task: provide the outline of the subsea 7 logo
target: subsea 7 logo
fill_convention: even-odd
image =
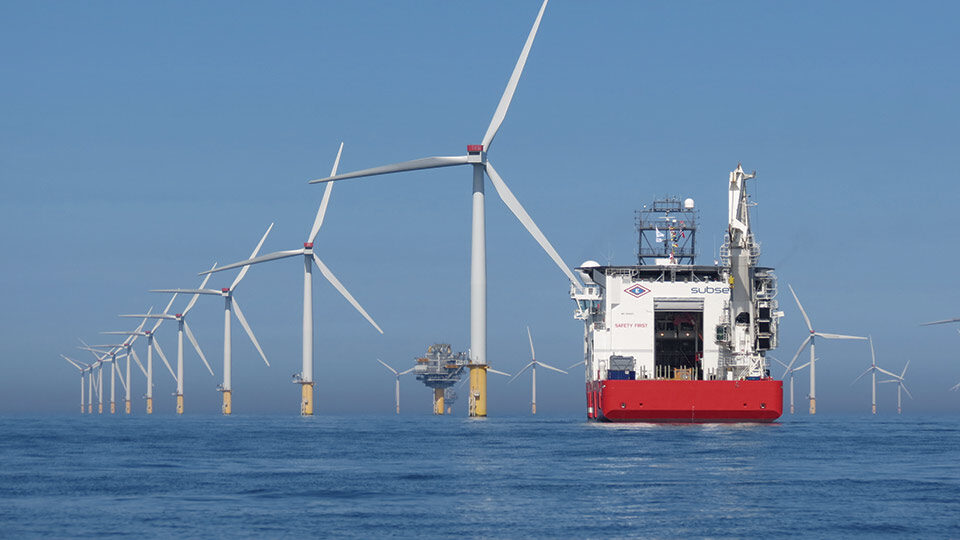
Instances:
[[[638,284],[633,284],[624,291],[636,298],[638,298],[650,292],[650,290]]]

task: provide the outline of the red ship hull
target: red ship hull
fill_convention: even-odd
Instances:
[[[771,422],[782,416],[783,398],[782,381],[771,379],[756,380],[722,381],[640,380],[605,380],[587,383],[587,396],[588,418],[611,422],[675,422],[698,423],[725,422]]]

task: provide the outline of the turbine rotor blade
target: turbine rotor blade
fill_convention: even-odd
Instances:
[[[326,187],[313,225],[307,241],[312,243],[320,230],[328,206],[332,188],[332,183],[328,183]],[[330,174],[331,177],[336,176],[343,147],[343,142],[341,142],[335,161]]]
[[[211,375],[215,375],[210,365],[207,361],[199,345],[188,324],[184,321],[183,323],[184,329],[191,343],[200,357],[204,364],[207,368]]]
[[[900,384],[900,386],[906,393],[910,399],[914,399],[914,398],[901,379]]]
[[[527,364],[515,375],[509,380],[507,384],[510,384],[526,371],[532,366],[536,363],[532,361]],[[489,367],[488,370],[489,372]]]
[[[582,285],[562,259],[513,194],[493,167],[489,160],[486,164],[486,171],[500,197],[507,206],[528,231],[575,286],[579,290],[583,289]]]
[[[788,287],[797,304],[806,323],[810,332],[813,333],[814,331],[809,318],[806,313],[795,292],[790,284],[788,284]]]
[[[910,361],[909,359],[906,363],[904,368],[900,376],[901,380],[904,377],[908,367],[909,367]]]
[[[377,357],[377,361],[393,373],[399,377],[399,373],[393,368],[378,358]]]
[[[238,262],[219,267],[214,270],[212,270],[199,273],[201,275],[219,272],[231,269],[274,260],[291,257],[299,255],[303,255],[303,249],[297,249],[295,250],[290,250],[274,252],[269,254]]]
[[[319,258],[316,254],[313,254],[313,259],[320,271],[324,276],[341,294],[361,315],[383,335],[382,329],[377,324],[347,290],[331,271]]]
[[[389,165],[371,168],[353,172],[335,175],[325,178],[312,180],[307,183],[311,184],[320,183],[353,178],[366,177],[399,172],[451,166],[467,164],[469,156],[439,156],[418,159]]]
[[[241,309],[235,298],[232,298],[232,311],[246,332],[251,341],[259,353],[265,364],[269,367],[270,365],[262,349],[251,328],[243,314]]]
[[[189,294],[221,295],[221,291],[217,290],[209,289],[153,289],[148,292],[157,293],[166,293]]]
[[[178,379],[168,360],[160,347],[159,343],[156,339],[152,340],[154,348],[167,368],[175,382]]]
[[[416,368],[416,366],[413,367],[408,369],[397,374],[398,377],[409,373],[415,370]]]
[[[872,366],[866,370],[860,375],[856,378],[855,378],[851,384],[851,386],[854,384],[863,377],[869,373],[873,370]]]
[[[249,259],[255,258],[258,254],[271,230],[275,223],[271,223],[262,237],[249,257]],[[250,266],[248,265],[244,265],[230,286],[230,290],[233,291],[249,270]]]
[[[877,371],[878,371],[887,375],[896,378],[900,378],[895,374],[890,372],[878,366],[877,368],[876,366]]]
[[[951,323],[960,321],[960,318],[951,318],[953,319],[949,319],[929,322],[919,324],[922,326],[925,326],[943,324]]]
[[[534,346],[532,341],[532,337],[529,326],[527,326],[527,328],[528,338],[531,350],[531,359],[535,361],[535,355]]]
[[[136,352],[132,349],[130,351],[133,358],[135,362],[145,377],[147,376],[147,372],[143,365],[142,364]]]
[[[191,298],[181,315],[185,316],[193,308],[196,302],[200,295],[196,292]],[[211,276],[211,273],[206,273],[200,286],[199,289],[202,290],[204,289]],[[212,272],[216,267],[218,263],[214,263],[210,271]]]
[[[584,365],[586,362],[586,360],[582,360],[568,367],[567,369],[571,369],[580,365]]]
[[[482,144],[486,152],[496,135],[504,119],[511,102],[523,70],[547,4],[549,0],[544,0],[531,30],[523,47],[520,55],[488,128],[484,136]]]
[[[867,337],[855,336],[843,335],[837,334],[816,332],[815,335],[821,337],[828,339],[837,339],[860,340],[867,340]]]
[[[496,370],[488,367],[486,371],[505,376],[511,376],[510,374],[505,372]]]
[[[793,358],[787,366],[786,371],[784,376],[791,372],[791,368],[808,344],[813,338],[813,334],[809,334],[798,349]]]
[[[82,372],[83,370],[78,363],[62,354],[60,356]]]
[[[568,374],[566,371],[560,369],[539,361],[538,360],[537,364],[542,367],[559,372],[559,373]]]

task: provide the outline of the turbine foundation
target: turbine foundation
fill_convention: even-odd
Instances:
[[[301,410],[301,415],[313,415],[313,382],[301,382],[302,389]]]
[[[874,403],[872,406],[872,414],[876,415],[877,413],[876,405]]]
[[[176,414],[181,415],[182,415],[184,410],[183,395],[181,394],[177,394],[176,399],[177,397],[176,404]]]
[[[469,417],[487,417],[487,412],[486,379],[488,365],[483,364],[469,365],[470,373]]]
[[[116,407],[115,402],[111,401],[110,404],[109,410],[110,414],[115,414],[116,412]]]
[[[232,399],[230,390],[222,390],[223,397],[222,412],[224,415],[228,415],[232,414]]]
[[[816,398],[810,398],[810,402],[809,413],[812,415],[816,414]]]
[[[131,401],[129,400],[125,400],[125,414],[131,414]]]
[[[147,399],[146,397],[146,414],[152,414],[153,412],[153,402],[152,398],[148,397]]]
[[[102,403],[99,403],[98,406],[98,414],[102,414],[103,412],[103,407]]]

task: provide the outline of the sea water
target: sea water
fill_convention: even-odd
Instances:
[[[795,415],[775,424],[688,425],[596,424],[577,417],[491,417],[484,420],[426,416],[164,416],[0,416],[0,537],[416,537],[581,538],[622,537],[960,537],[960,418]]]

